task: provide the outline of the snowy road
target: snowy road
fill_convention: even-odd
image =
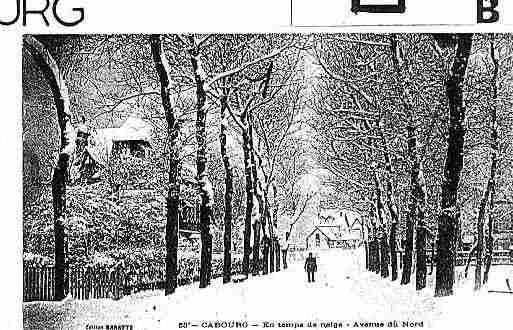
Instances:
[[[189,328],[204,328],[215,327],[215,321],[233,321],[246,322],[250,328],[264,327],[264,321],[275,328],[290,328],[302,324],[306,328],[309,322],[316,323],[319,328],[327,328],[364,326],[366,322],[383,323],[386,327],[389,321],[397,321],[398,327],[403,327],[403,320],[411,326],[422,327],[467,323],[476,325],[473,318],[479,321],[484,310],[506,316],[513,301],[511,297],[487,295],[476,300],[472,293],[460,292],[456,297],[434,299],[432,290],[426,289],[419,293],[414,290],[413,284],[406,287],[399,285],[398,281],[392,283],[364,270],[362,251],[336,251],[319,253],[316,283],[307,283],[301,262],[291,265],[288,270],[266,276],[252,277],[242,283],[223,285],[217,280],[208,288],[200,290],[196,286],[180,287],[174,295],[167,297],[161,292],[147,292],[126,297],[118,301],[103,300],[33,303],[24,304],[25,329],[108,329],[105,325],[131,325],[133,329],[177,329],[180,324]],[[479,301],[480,306],[472,306],[472,301]],[[476,308],[475,317],[468,309]],[[487,298],[492,307],[486,306]],[[492,304],[501,304],[495,308]],[[428,284],[433,282],[431,277]]]

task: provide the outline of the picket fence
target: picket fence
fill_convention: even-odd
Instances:
[[[126,277],[123,271],[119,269],[110,271],[102,271],[78,268],[74,269],[69,270],[69,292],[74,299],[118,298],[122,297],[126,288],[125,281]],[[55,291],[54,282],[55,270],[53,266],[26,266],[23,271],[23,302],[38,301],[49,301],[54,299]]]
[[[48,300],[53,300],[55,290],[54,285],[54,267],[41,266],[43,267],[24,267],[23,272],[23,301]]]
[[[513,265],[513,254],[508,250],[494,250],[492,256],[492,265],[496,266],[501,265]],[[426,251],[426,263],[431,270],[433,269],[435,262],[436,254],[436,250],[432,248],[428,248]],[[456,258],[456,266],[465,266],[467,262],[470,251],[458,251]],[[402,264],[404,251],[399,249],[397,252],[398,264],[399,268],[402,268]],[[475,265],[476,257],[474,253],[471,259],[471,265]]]
[[[70,267],[69,272],[68,286],[69,292],[74,299],[95,299],[104,298],[119,299],[126,295],[146,290],[154,290],[165,289],[165,271],[163,267],[144,268],[136,270],[126,270],[122,268],[116,268],[108,270],[101,270],[90,268],[78,268]],[[54,299],[55,290],[54,283],[55,270],[53,266],[24,266],[23,273],[23,302],[40,301],[50,301]],[[178,278],[178,285],[182,286],[199,281],[199,264],[194,263],[190,268],[179,273]],[[212,279],[222,277],[222,263],[214,263],[212,270]],[[233,260],[232,265],[232,274],[234,275],[242,272],[242,265],[240,260]]]

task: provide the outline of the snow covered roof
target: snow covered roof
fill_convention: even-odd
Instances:
[[[347,230],[340,226],[316,226],[312,232],[308,235],[307,240],[311,236],[316,232],[319,232],[327,238],[332,241],[349,240],[355,240],[361,238],[360,230]]]
[[[349,230],[357,229],[361,230],[361,225],[359,221],[360,215],[352,211],[336,208],[332,208],[328,209],[323,209],[319,210],[317,226],[341,226]]]
[[[89,146],[87,147],[87,151],[94,160],[103,165],[107,164],[108,158],[111,155],[113,143],[120,141],[142,141],[150,143],[152,134],[152,127],[142,119],[134,117],[129,117],[120,128],[104,128],[95,130],[91,137]]]
[[[96,130],[97,135],[109,140],[114,141],[144,141],[149,143],[151,140],[152,131],[152,127],[142,119],[135,117],[129,117],[123,124],[120,128],[105,128]]]
[[[149,143],[151,140],[152,131],[152,127],[142,119],[135,117],[129,117],[122,126],[114,131],[114,135],[112,137],[114,141],[144,141]]]

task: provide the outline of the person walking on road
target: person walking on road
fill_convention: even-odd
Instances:
[[[310,252],[308,257],[306,258],[304,268],[308,275],[308,282],[315,282],[315,278],[314,275],[317,270],[317,265],[315,256],[314,258],[311,252]]]

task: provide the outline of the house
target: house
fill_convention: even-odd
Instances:
[[[109,157],[116,155],[128,155],[143,158],[147,155],[147,151],[151,146],[152,128],[148,123],[141,119],[136,117],[130,117],[118,128],[109,128],[97,129],[93,134],[88,148],[93,156],[99,161],[103,163],[107,162]]]
[[[325,209],[319,210],[317,222],[314,228],[306,238],[306,245],[307,249],[312,248],[317,248],[321,249],[330,248],[344,248],[348,249],[357,247],[364,241],[364,231],[360,222],[360,216],[355,212],[333,208],[334,209]]]
[[[100,174],[101,170],[109,166],[115,158],[130,156],[141,158],[145,158],[148,151],[151,147],[152,127],[142,119],[135,117],[129,117],[120,127],[112,128],[102,128],[91,131],[85,124],[85,119],[77,127],[77,149],[71,172],[74,179],[89,182],[95,182],[100,180]]]
[[[322,249],[329,248],[341,248],[350,249],[358,247],[362,241],[359,232],[353,232],[345,230],[342,226],[316,226],[312,232],[307,236],[306,243],[307,249],[314,248],[318,248]]]

